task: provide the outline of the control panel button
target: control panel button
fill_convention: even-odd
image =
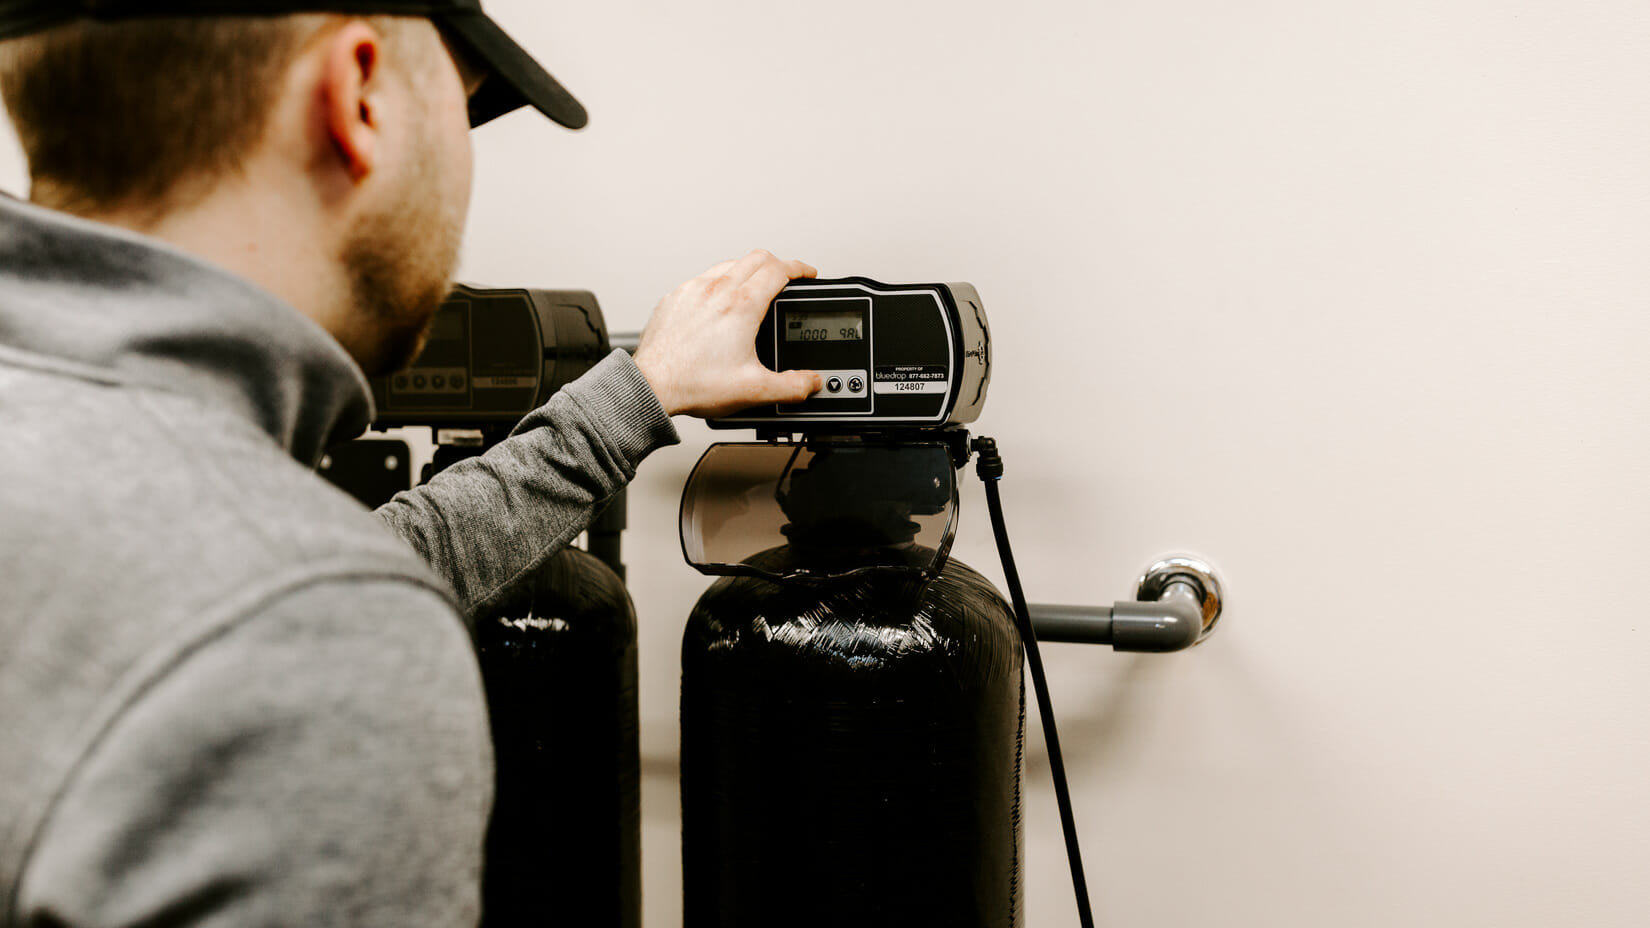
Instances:
[[[864,369],[847,368],[843,369],[815,369],[822,381],[819,390],[803,403],[795,406],[781,406],[781,415],[806,415],[817,410],[827,410],[833,413],[859,413],[871,411],[872,404],[870,388],[872,384],[870,372]]]
[[[420,396],[452,396],[464,394],[470,381],[463,367],[416,367],[411,370],[394,375],[389,381],[392,391],[398,394]]]

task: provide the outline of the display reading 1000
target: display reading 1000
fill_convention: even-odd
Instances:
[[[864,339],[864,313],[857,311],[792,311],[785,313],[785,341],[857,341]]]

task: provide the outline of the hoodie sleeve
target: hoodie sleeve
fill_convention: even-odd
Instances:
[[[468,617],[503,599],[517,582],[571,542],[634,476],[637,466],[650,452],[679,440],[673,425],[644,377],[625,352],[616,351],[523,420],[508,439],[481,456],[449,467],[427,484],[398,495],[375,513],[409,544],[453,587]]]

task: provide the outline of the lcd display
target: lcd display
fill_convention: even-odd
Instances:
[[[829,341],[858,341],[864,338],[864,310],[825,311],[788,310],[785,315],[785,340],[790,342]]]

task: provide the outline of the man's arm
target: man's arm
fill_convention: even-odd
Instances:
[[[355,576],[320,582],[290,593],[178,656],[132,697],[65,782],[25,864],[15,913],[22,926],[210,926],[277,925],[438,928],[474,925],[478,917],[481,855],[490,806],[492,762],[482,687],[465,631],[444,597],[405,579]]]
[[[637,466],[652,450],[678,441],[675,429],[640,371],[623,352],[614,353],[522,421],[508,439],[481,456],[453,465],[422,487],[399,494],[376,513],[452,585],[467,616],[487,608],[584,530],[592,519],[633,477]]]
[[[567,545],[634,475],[637,465],[650,451],[678,440],[669,418],[678,413],[710,417],[761,403],[798,402],[819,389],[819,375],[810,371],[773,372],[763,367],[755,355],[755,334],[773,298],[790,280],[815,274],[813,267],[759,251],[718,265],[682,285],[661,301],[644,332],[633,363],[617,352],[521,422],[510,438],[483,456],[452,466],[425,486],[401,494],[376,512],[455,589],[466,614],[472,616],[508,595],[513,585]]]

